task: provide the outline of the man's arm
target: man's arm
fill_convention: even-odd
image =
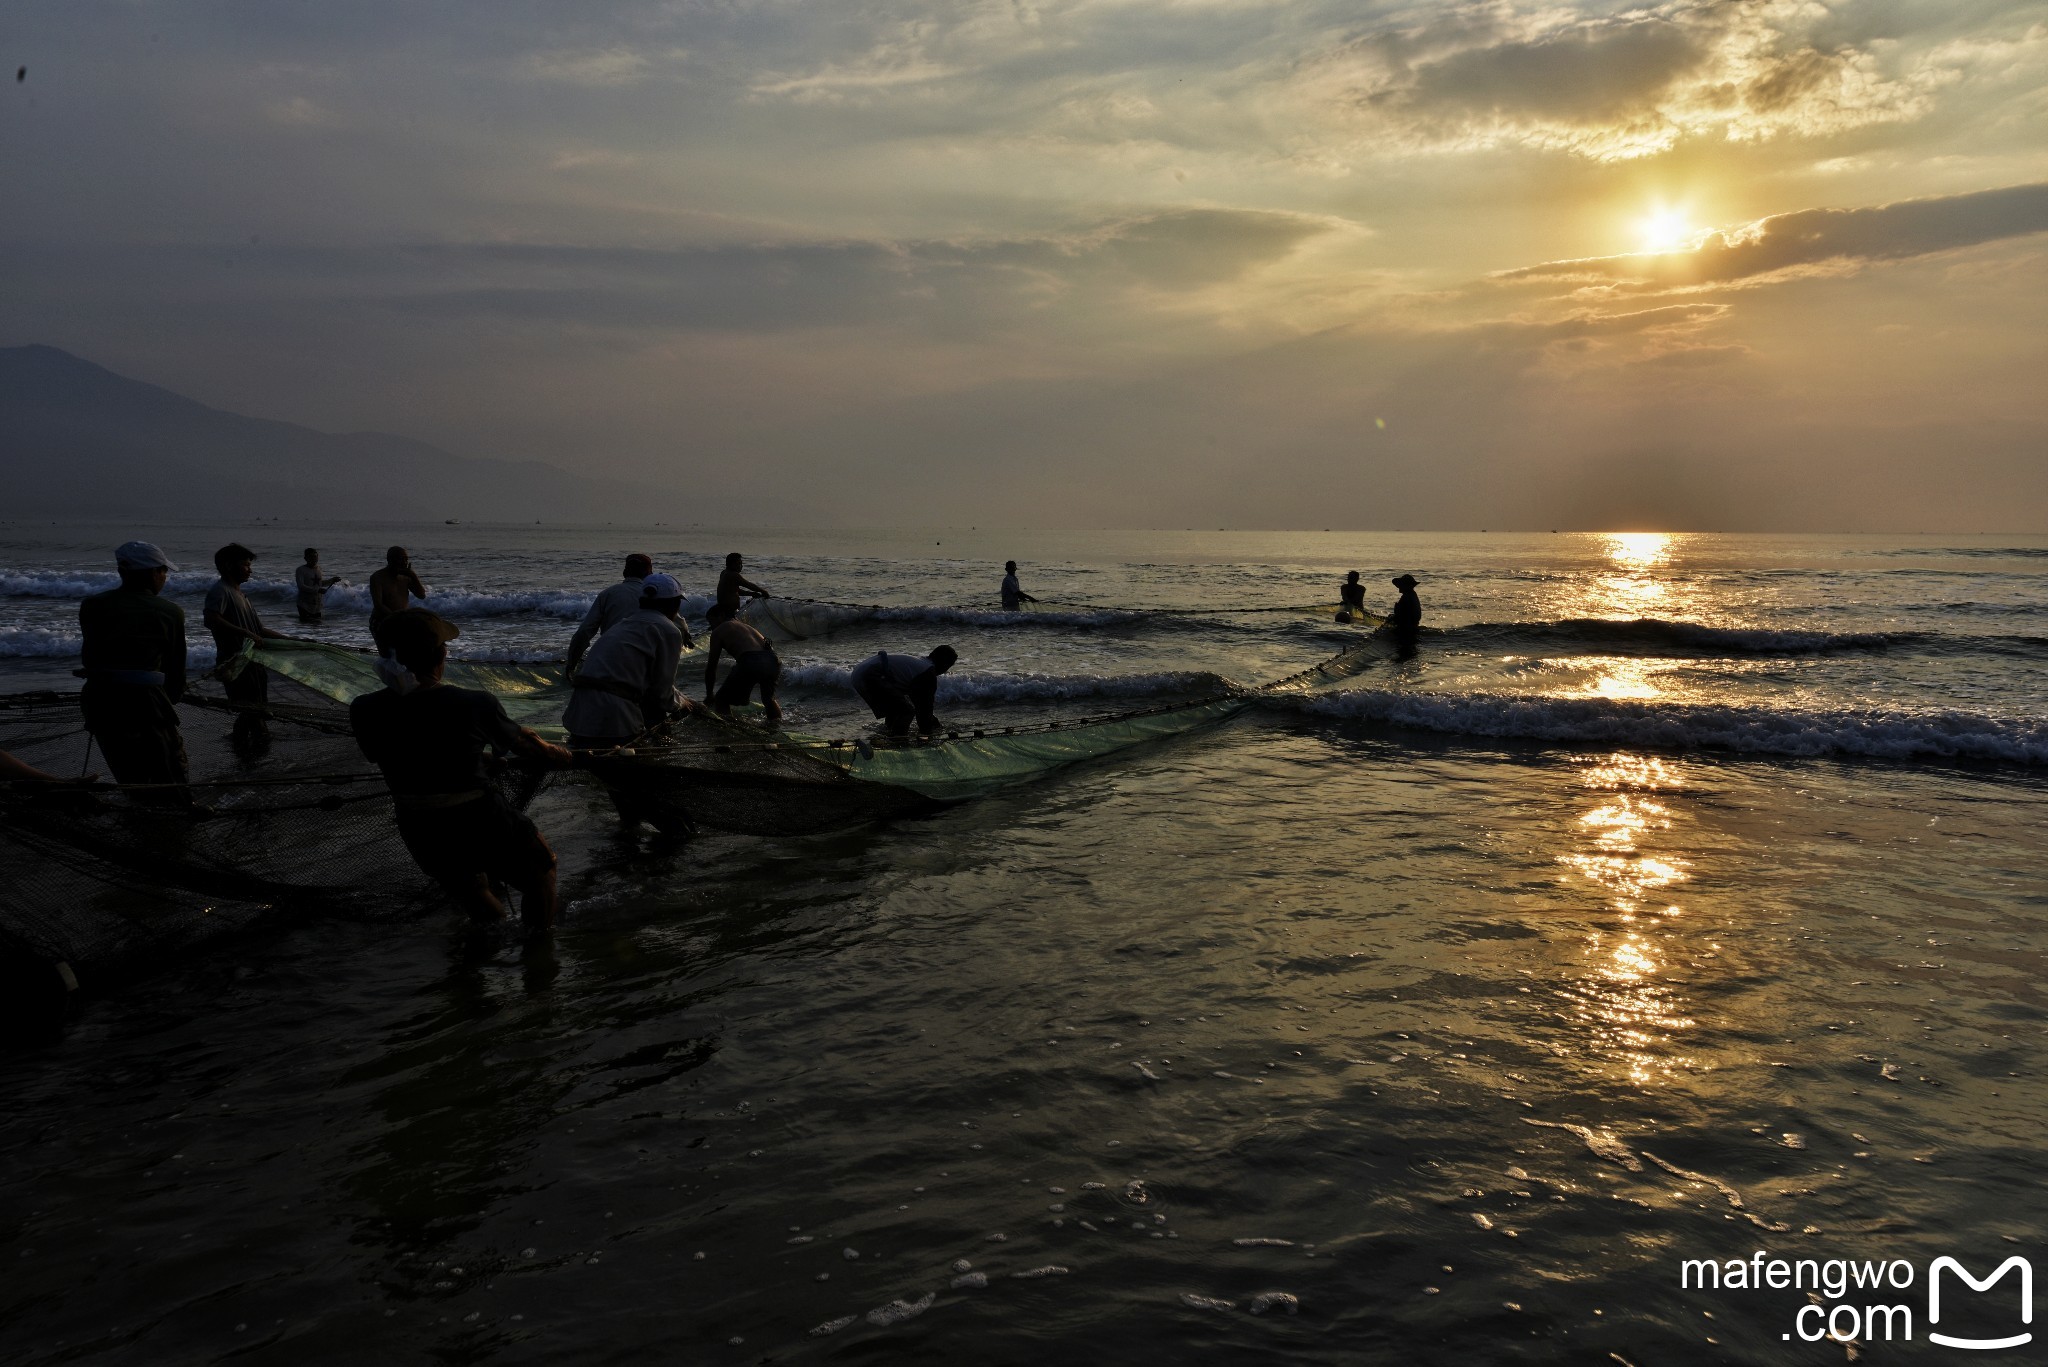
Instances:
[[[517,727],[510,745],[511,749],[517,753],[553,766],[563,768],[573,767],[574,755],[566,747],[546,741],[530,728]]]
[[[424,600],[428,597],[428,591],[415,570],[408,568],[404,573],[402,581],[414,597]]]
[[[774,596],[768,591],[743,576],[735,575],[733,580],[738,586],[748,590],[755,596],[766,598]]]
[[[593,600],[572,637],[567,651],[566,668],[571,672],[575,671],[601,627],[603,599],[601,595]]]
[[[723,649],[716,630],[707,636],[708,652],[705,673],[705,695],[708,701],[715,693],[716,671]]]
[[[933,670],[919,676],[904,690],[915,708],[917,720],[921,730],[928,732],[937,730],[940,724],[935,715],[935,699],[939,675]]]
[[[181,700],[186,687],[187,677],[187,648],[183,609],[171,603],[171,612],[166,614],[167,638],[164,660],[165,690],[168,700],[175,704]]]

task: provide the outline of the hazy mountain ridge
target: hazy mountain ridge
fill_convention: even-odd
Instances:
[[[32,345],[0,349],[0,501],[10,516],[222,518],[317,515],[329,519],[462,520],[601,519],[637,504],[642,495],[625,482],[581,476],[546,464],[463,457],[411,438],[378,432],[335,433],[218,410],[158,386],[125,377],[56,348]]]

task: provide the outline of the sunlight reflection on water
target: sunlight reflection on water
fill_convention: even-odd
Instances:
[[[1663,890],[1690,879],[1689,862],[1665,850],[1646,851],[1645,844],[1674,827],[1672,806],[1647,795],[1683,787],[1675,765],[1660,758],[1617,753],[1586,769],[1582,782],[1599,795],[1597,804],[1578,818],[1577,833],[1587,844],[1559,855],[1559,862],[1602,891],[1615,915],[1616,932],[1592,931],[1587,940],[1588,973],[1568,989],[1581,1023],[1589,1030],[1591,1053],[1620,1063],[1632,1084],[1645,1087],[1691,1065],[1691,1060],[1674,1049],[1678,1037],[1695,1025],[1676,990],[1665,979],[1665,955],[1656,938],[1637,923],[1682,917],[1682,907],[1664,900]]]

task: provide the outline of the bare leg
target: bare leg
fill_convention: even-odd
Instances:
[[[537,878],[519,886],[524,925],[529,933],[544,933],[552,929],[558,911],[557,871],[550,869]]]
[[[493,923],[505,920],[508,914],[505,904],[492,890],[487,875],[480,872],[472,876],[449,879],[443,882],[444,889],[473,920],[484,923]]]

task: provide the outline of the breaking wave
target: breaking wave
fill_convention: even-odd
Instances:
[[[1358,718],[1452,735],[1681,750],[1704,749],[1808,758],[1835,756],[1892,759],[1955,759],[2048,766],[2048,723],[2014,721],[1955,711],[1913,713],[1877,711],[1798,712],[1749,707],[1651,703],[1600,698],[1550,698],[1480,694],[1458,695],[1361,690],[1290,700],[1285,704],[1313,714]]]

